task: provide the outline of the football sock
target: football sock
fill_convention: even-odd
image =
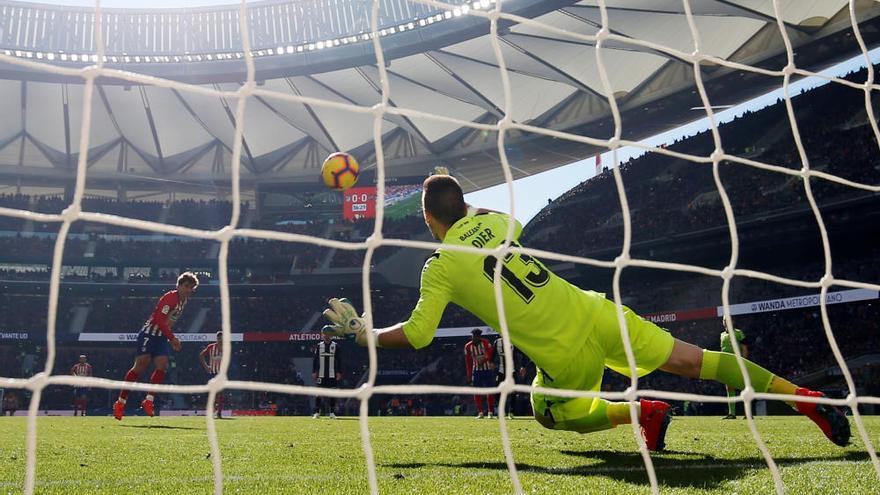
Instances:
[[[791,395],[795,395],[795,392],[798,386],[778,376],[774,375],[771,382],[768,390],[770,393]],[[786,404],[795,409],[795,404],[793,401],[785,400]]]
[[[701,379],[717,381],[737,390],[741,390],[745,388],[744,380],[734,354],[729,353],[704,350],[700,375]],[[752,385],[756,392],[762,393],[768,391],[774,376],[771,372],[747,359],[743,360]]]
[[[736,415],[736,403],[734,402],[730,402],[729,404],[728,402],[728,407],[729,415],[734,416]],[[730,389],[729,388],[727,393],[728,397],[733,397],[738,395],[736,390]]]
[[[165,370],[156,369],[151,376],[150,383],[155,384],[159,384],[163,383],[165,375]],[[154,397],[154,392],[150,392],[145,399],[152,401]]]
[[[554,421],[553,428],[559,430],[573,431],[581,433],[586,433],[610,429],[621,423],[613,423],[610,417],[612,415],[618,420],[622,420],[621,409],[626,409],[626,418],[625,422],[629,422],[628,403],[612,403],[604,399],[584,397],[570,400],[563,403],[553,404],[551,411]],[[613,412],[608,412],[610,407]]]
[[[478,395],[474,395],[474,400],[476,407],[478,413],[482,413],[483,411],[482,397]]]
[[[495,403],[495,399],[494,395],[489,395],[487,396],[488,406],[488,411],[491,415],[494,410]]]
[[[625,402],[610,402],[607,406],[607,416],[612,425],[628,424],[632,422],[630,412],[629,403]],[[640,412],[640,407],[637,402],[636,406],[637,412]]]
[[[139,378],[139,374],[133,370],[129,370],[124,377],[124,381],[131,382],[136,382]],[[123,404],[126,402],[129,391],[127,390],[120,391],[119,399]]]

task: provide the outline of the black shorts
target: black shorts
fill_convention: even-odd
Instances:
[[[337,388],[337,380],[334,378],[321,378],[319,377],[316,382],[316,385],[321,388]]]

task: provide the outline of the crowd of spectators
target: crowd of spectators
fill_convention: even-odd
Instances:
[[[711,166],[651,152],[620,166],[631,210],[633,243],[713,228],[726,229],[726,221]],[[794,99],[795,114],[811,124],[799,126],[810,167],[866,184],[880,183],[877,143],[864,114],[863,92],[831,84]],[[621,245],[622,217],[608,206],[619,204],[615,182],[608,171],[572,189],[543,210],[525,229],[525,246],[582,255]],[[835,365],[818,307],[735,316],[735,325],[751,336],[750,358],[795,381]],[[61,343],[55,372],[60,372],[81,352],[88,352],[97,376],[121,377],[132,359],[124,344],[86,345],[68,343],[64,337],[76,314],[86,314],[81,330],[91,332],[136,332],[145,321],[158,295],[101,295],[67,292],[59,300],[57,328]],[[65,280],[98,281],[173,281],[175,270],[124,271],[125,263],[134,260],[187,260],[216,257],[216,241],[130,237],[144,232],[112,228],[67,240],[65,261],[84,257],[107,261],[112,270],[65,273]],[[323,268],[357,268],[363,265],[364,250],[329,249],[311,244],[236,238],[230,244],[230,281],[248,284],[296,282],[297,269],[309,272]],[[299,287],[287,293],[262,293],[256,286],[249,295],[233,294],[230,301],[233,332],[315,332],[323,323],[319,315],[328,296],[345,296],[362,309],[362,291],[348,287]],[[721,278],[682,272],[656,272],[628,267],[621,280],[622,301],[641,314],[721,305]],[[722,162],[718,170],[739,224],[766,215],[807,209],[808,205],[801,177],[768,172],[736,163]],[[798,171],[802,165],[782,103],[734,119],[719,129],[726,152]],[[387,383],[464,384],[462,339],[440,338],[421,351],[379,351],[380,380]],[[228,223],[232,205],[226,201],[126,202],[89,198],[83,209],[214,230]],[[310,343],[235,343],[231,378],[300,385],[307,370],[296,367],[296,359],[310,356]],[[879,308],[876,299],[827,307],[834,336],[845,359],[880,353]],[[15,261],[52,257],[55,236],[15,235],[0,236],[1,280],[46,280],[49,270]],[[46,330],[47,295],[21,288],[0,292],[0,303],[13,310],[0,313],[0,330],[40,334]],[[347,242],[363,242],[373,233],[373,220],[354,223],[287,222],[280,218],[263,218],[250,227],[329,238]],[[444,414],[470,402],[441,394],[415,397],[401,396],[376,397],[370,409],[385,414]],[[383,327],[406,319],[419,297],[417,289],[380,287],[370,294],[374,324]],[[0,376],[27,377],[42,369],[46,348],[32,339],[16,344],[0,343]],[[834,259],[833,273],[836,278],[875,282],[880,281],[880,251],[867,242]],[[735,276],[730,285],[731,304],[813,293],[818,290]],[[177,325],[177,331],[211,333],[220,328],[220,299],[195,294]],[[766,268],[774,267],[789,278],[817,282],[825,272],[824,259],[802,255],[768,259]],[[722,327],[717,318],[667,324],[675,337],[715,350]],[[657,373],[641,380],[639,387],[721,395],[720,385]],[[188,343],[175,358],[168,382],[186,384],[206,379],[195,359],[198,345]],[[821,179],[811,179],[812,192],[821,206],[874,194],[865,190],[843,187]],[[0,205],[56,214],[68,205],[62,198],[0,195]],[[356,388],[368,365],[367,354],[345,341],[343,348],[348,355],[342,386]],[[415,216],[384,222],[383,237],[410,239],[425,235],[423,220]],[[302,400],[277,394],[251,395],[238,397],[239,403],[270,404],[287,413],[309,413]],[[671,151],[707,157],[715,147],[710,133],[703,133],[668,146]],[[868,364],[854,370],[858,392],[878,394],[880,367]],[[469,327],[481,323],[458,306],[449,305],[440,323],[441,327]],[[0,216],[0,230],[22,232],[28,222]],[[608,371],[604,390],[622,390],[630,381]],[[820,377],[818,384],[840,392],[843,381],[833,373]],[[47,404],[63,405],[70,395],[55,388],[45,398]],[[590,280],[588,288],[611,294],[611,278]],[[55,232],[58,224],[33,222],[32,232]],[[204,397],[176,398],[187,407],[196,407]],[[395,249],[379,249],[372,262],[388,257]],[[355,408],[354,401],[340,401],[340,409]],[[85,233],[80,222],[72,232]]]
[[[664,238],[677,234],[719,227],[726,228],[727,222],[710,164],[703,164],[651,152],[622,164],[620,170],[631,214],[633,243]],[[871,185],[880,184],[880,164],[877,141],[866,115],[863,93],[837,84],[829,84],[792,99],[799,122],[799,131],[811,169],[834,174],[849,180]],[[524,233],[530,247],[580,255],[622,246],[623,222],[617,188],[610,170],[582,183],[553,201],[530,222]],[[774,213],[809,209],[802,177],[763,170],[739,163],[722,161],[719,168],[720,179],[730,200],[737,224]],[[794,170],[802,169],[802,162],[795,143],[784,104],[780,103],[744,115],[718,128],[725,153]],[[844,186],[822,179],[811,179],[810,184],[819,206],[874,194],[869,191]],[[700,157],[708,157],[715,149],[711,133],[707,131],[665,146],[668,150]],[[852,80],[865,80],[863,71],[852,76]]]
[[[735,324],[750,336],[750,358],[793,380],[835,365],[818,309],[812,308],[735,316]],[[323,307],[325,296],[318,294],[299,295],[259,295],[231,298],[232,332],[315,332],[323,323],[318,314]],[[71,343],[64,333],[76,307],[90,306],[83,332],[136,332],[150,312],[155,297],[61,296],[58,311],[59,364],[75,358],[88,345]],[[387,382],[459,385],[465,382],[460,338],[438,338],[426,349],[418,351],[379,350],[380,380]],[[0,302],[16,309],[0,314],[0,331],[30,333],[31,339],[17,344],[0,344],[0,376],[26,377],[42,368],[46,345],[33,343],[46,331],[46,295],[3,294]],[[235,343],[235,378],[280,383],[301,383],[303,369],[297,369],[292,359],[309,355],[309,343]],[[837,344],[846,359],[880,352],[880,333],[877,326],[880,308],[876,300],[828,306],[830,322]],[[410,397],[378,397],[370,409],[395,414],[423,411],[429,414],[446,414],[469,407],[469,401],[456,401],[453,396],[441,394],[424,397],[410,409]],[[380,290],[371,297],[375,324],[382,327],[405,319],[419,295],[413,289]],[[178,332],[212,333],[220,327],[219,299],[194,297],[176,326]],[[718,318],[663,324],[677,337],[714,350],[723,326]],[[120,376],[131,363],[124,343],[88,349],[98,376]],[[717,384],[684,379],[658,372],[640,380],[640,387],[714,395],[721,392]],[[343,386],[356,387],[368,365],[367,354],[345,342],[347,357]],[[176,383],[191,383],[202,376],[192,351],[198,344],[187,344],[183,353],[176,355]],[[242,396],[237,400],[256,402],[268,401],[289,412],[309,413],[303,398],[270,394],[265,397]],[[480,322],[460,308],[449,305],[440,325],[444,327],[476,326]],[[744,301],[779,296],[761,284],[745,285],[742,290],[756,289],[753,295],[743,292]],[[604,390],[620,390],[630,384],[627,379],[608,371]],[[860,393],[870,393],[872,374],[861,370],[856,373]],[[344,294],[361,307],[360,293],[354,292]],[[355,408],[356,403],[340,401],[341,412]],[[197,329],[193,324],[203,307],[205,315]],[[830,382],[839,390],[843,382],[838,378]],[[185,398],[186,407],[202,398]],[[68,391],[56,400],[67,401]],[[688,285],[682,281],[672,287]]]
[[[101,266],[97,273],[65,273],[63,278],[69,281],[163,282],[167,280],[166,273],[155,268],[166,266],[184,268],[212,265],[219,254],[219,243],[215,241],[134,231],[112,227],[82,232],[83,223],[79,221],[64,242],[64,263],[73,266],[85,258],[88,266]],[[324,267],[335,268],[359,268],[363,266],[365,249],[350,250],[329,248],[308,242],[288,242],[249,237],[236,237],[230,243],[228,264],[239,269],[231,279],[233,283],[265,283],[288,282],[289,278],[278,273],[289,274],[291,270],[309,273]],[[33,225],[26,231],[23,223],[9,217],[0,217],[0,261],[22,266],[0,268],[0,280],[46,280],[56,241],[57,224],[51,229]],[[363,242],[372,232],[372,220],[353,223],[331,223],[325,220],[294,222],[268,217],[254,221],[250,228],[334,239],[349,242]],[[197,228],[216,228],[224,226],[232,203],[219,201],[195,202],[186,200],[168,203],[168,215],[162,222]],[[423,221],[410,217],[385,221],[384,236],[392,238],[409,238],[424,232]],[[142,206],[151,211],[151,207],[162,203],[133,201],[127,208],[114,201],[101,201],[102,212],[118,214],[130,213]],[[0,206],[21,207],[27,197],[19,195],[0,195]],[[49,210],[59,201],[38,197],[31,197],[44,210]],[[398,248],[381,248],[374,257],[374,264],[395,252]],[[133,217],[155,220],[151,212]],[[145,267],[137,272],[125,271],[124,267]],[[104,267],[113,267],[114,278]]]

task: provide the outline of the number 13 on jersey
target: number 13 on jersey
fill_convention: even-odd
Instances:
[[[543,286],[549,281],[550,273],[539,261],[526,254],[508,253],[504,258],[501,268],[501,279],[528,305],[534,298],[534,288]],[[493,281],[497,257],[491,255],[484,258],[483,268],[484,274],[489,280]]]

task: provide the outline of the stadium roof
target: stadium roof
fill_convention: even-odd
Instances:
[[[92,109],[90,187],[117,187],[120,183],[172,177],[193,182],[228,180],[234,125],[235,99],[100,78]],[[447,11],[405,0],[383,0],[380,25],[390,88],[390,104],[465,121],[495,123],[505,114],[501,77],[484,18],[466,15],[468,10],[494,8],[489,1],[457,2],[457,11]],[[250,37],[260,89],[369,107],[380,102],[380,82],[369,34],[369,2],[351,0],[271,1],[248,3]],[[245,75],[237,6],[223,6],[172,10],[102,9],[107,66],[223,90],[236,91]],[[506,22],[500,28],[500,46],[509,72],[515,121],[602,138],[610,137],[609,106],[599,75],[594,43],[533,26]],[[83,95],[82,80],[3,62],[0,71],[0,177],[7,181],[67,181],[78,158]],[[244,123],[243,180],[250,183],[286,179],[315,181],[321,159],[330,151],[350,150],[367,166],[374,161],[372,116],[261,95],[248,99]],[[652,134],[699,116],[689,109],[699,104],[690,63],[664,52],[629,43],[609,42],[600,50],[613,94],[624,113],[624,132],[630,139]],[[494,134],[443,121],[386,114],[381,124],[389,175],[422,175],[438,164],[448,166],[472,190],[503,182]],[[0,1],[0,51],[11,57],[69,67],[84,67],[97,61],[94,40],[95,14],[93,9]],[[770,0],[707,0],[691,3],[703,53],[727,60],[776,69],[785,66],[784,47]],[[798,67],[817,68],[859,51],[851,32],[847,0],[781,0],[782,18],[797,54]],[[610,31],[621,36],[646,41],[687,53],[695,49],[681,0],[607,0]],[[596,151],[583,144],[513,131],[505,139],[516,178],[587,157]],[[502,9],[580,35],[595,35],[601,27],[598,0],[505,0]],[[755,94],[780,80],[705,63],[701,69],[713,104],[732,104]],[[857,9],[866,39],[876,39],[877,3],[857,1]]]

